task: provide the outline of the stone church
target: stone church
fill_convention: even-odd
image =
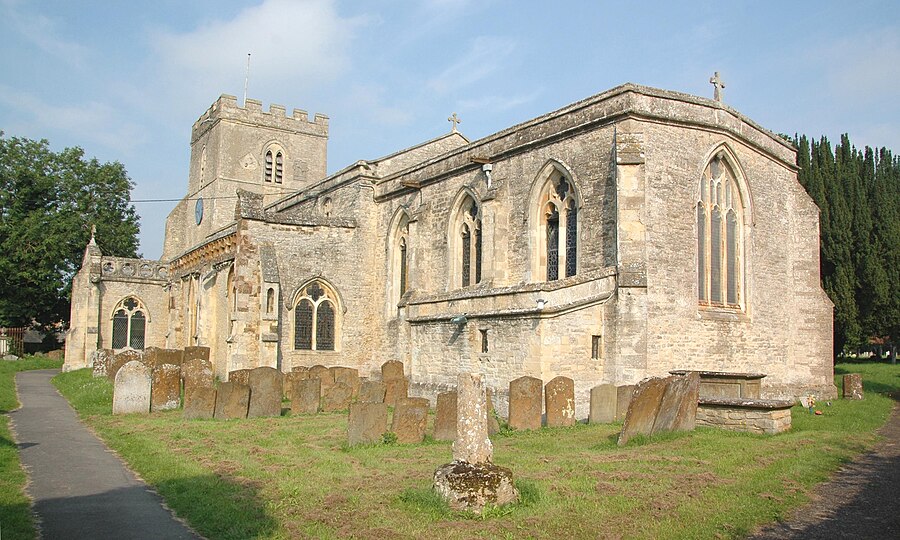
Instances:
[[[67,339],[66,370],[86,367],[95,348],[208,346],[217,376],[224,381],[232,370],[266,365],[289,371],[295,366],[350,366],[369,376],[387,359],[403,360],[413,394],[429,396],[454,384],[459,371],[481,372],[502,401],[510,380],[526,374],[548,381],[559,374],[576,380],[577,416],[586,417],[589,388],[601,383],[628,384],[675,369],[763,373],[763,397],[834,396],[832,360],[832,305],[820,285],[818,209],[798,182],[793,147],[719,100],[627,84],[472,142],[454,127],[447,134],[378,159],[359,161],[326,176],[327,117],[273,105],[265,112],[259,101],[223,95],[193,124],[187,193],[168,216],[162,260],[109,258],[92,239],[73,285],[71,328]]]

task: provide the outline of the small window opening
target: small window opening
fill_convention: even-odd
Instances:
[[[591,359],[601,359],[601,335],[592,335],[592,342]]]
[[[481,353],[485,353],[489,352],[488,329],[480,329],[481,339]]]

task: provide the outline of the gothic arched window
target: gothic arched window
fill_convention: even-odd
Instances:
[[[146,326],[148,318],[144,306],[137,298],[131,296],[121,300],[114,310],[112,320],[112,349],[128,348],[140,350],[145,347]]]
[[[734,170],[721,151],[708,165],[702,175],[697,206],[697,249],[698,299],[701,305],[717,307],[740,308],[743,300],[742,277],[743,246],[742,239],[743,207],[739,188]]]
[[[294,349],[299,350],[334,351],[338,342],[339,332],[339,320],[337,308],[337,297],[331,289],[317,281],[315,281],[303,288],[296,300],[294,309],[295,313],[294,330]]]
[[[387,272],[388,278],[386,290],[386,306],[387,314],[392,317],[397,316],[396,310],[403,296],[410,289],[410,281],[409,268],[412,255],[412,246],[410,236],[410,227],[409,218],[404,209],[397,211],[391,222],[390,232],[386,240],[387,262]]]
[[[279,184],[283,182],[284,170],[284,153],[280,148],[274,147],[266,150],[264,162],[264,181],[269,183],[273,182]]]
[[[450,282],[452,287],[465,287],[481,283],[482,279],[482,226],[481,207],[468,193],[456,207],[456,214],[452,222],[450,247],[451,253],[451,278]]]
[[[578,245],[579,241],[578,218],[578,201],[573,182],[556,167],[552,167],[539,193],[537,223],[537,229],[533,238],[535,242],[536,255],[535,269],[539,278],[551,281],[576,275],[578,270]]]

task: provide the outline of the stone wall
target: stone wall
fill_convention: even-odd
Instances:
[[[697,425],[737,431],[742,431],[763,434],[775,434],[789,430],[791,426],[791,412],[790,408],[773,409],[749,408],[734,406],[709,406],[701,403],[697,411]]]

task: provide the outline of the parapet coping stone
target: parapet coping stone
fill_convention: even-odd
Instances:
[[[775,410],[790,409],[796,403],[792,400],[764,399],[734,398],[700,398],[697,403],[703,407],[719,407],[749,409],[760,410]]]

